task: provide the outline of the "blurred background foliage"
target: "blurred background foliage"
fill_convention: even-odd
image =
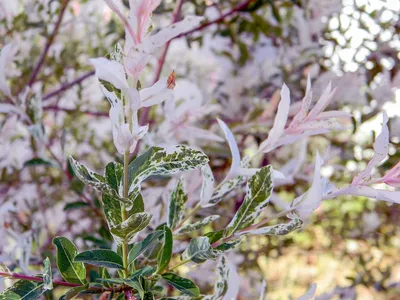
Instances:
[[[355,171],[363,168],[371,157],[375,132],[380,126],[376,116],[383,109],[389,113],[392,145],[390,156],[381,169],[386,171],[399,161],[400,107],[399,21],[400,1],[396,0],[290,0],[260,0],[246,1],[187,0],[183,1],[163,1],[154,16],[154,28],[167,25],[180,4],[179,15],[204,15],[206,19],[201,27],[176,39],[154,59],[141,80],[144,86],[175,69],[178,77],[197,84],[205,104],[219,105],[218,115],[230,124],[244,153],[254,152],[254,146],[267,136],[274,113],[274,99],[283,82],[289,86],[293,101],[300,101],[304,94],[307,75],[311,76],[316,96],[320,94],[329,81],[338,88],[332,108],[350,111],[354,116],[350,131],[311,138],[308,147],[311,152],[317,148],[324,152],[329,147],[334,168],[326,168],[324,174],[339,185],[351,181]],[[116,156],[108,119],[108,107],[94,78],[88,58],[109,55],[117,41],[123,43],[124,28],[101,0],[70,0],[59,24],[63,1],[47,0],[0,0],[0,47],[12,41],[18,45],[17,59],[7,71],[12,93],[21,104],[34,97],[39,97],[43,107],[43,116],[34,127],[8,115],[0,115],[0,237],[4,241],[0,247],[0,261],[11,269],[29,271],[46,256],[53,257],[51,240],[55,235],[68,234],[79,240],[81,248],[92,245],[109,248],[112,241],[106,230],[98,195],[90,190],[84,190],[67,165],[64,154],[70,154],[98,169]],[[398,299],[400,292],[400,262],[399,207],[359,197],[343,197],[325,202],[303,230],[283,237],[248,238],[234,258],[243,279],[240,299],[253,299],[259,293],[262,277],[267,280],[267,299],[288,299],[303,294],[314,281],[318,284],[317,295],[331,296],[335,299]],[[222,178],[230,164],[226,145],[206,142],[198,143],[211,158],[216,178]],[[299,148],[295,145],[267,155],[259,164],[271,163],[278,167],[294,157]],[[237,195],[216,209],[223,217],[216,226],[222,227],[241,203],[243,195]],[[288,201],[307,186],[307,180],[298,177],[295,184],[277,189],[278,196]],[[215,115],[209,114],[195,121],[200,127],[212,130],[215,125]],[[150,124],[162,124],[164,115],[156,108],[150,112]],[[40,69],[32,81],[32,75],[47,44],[50,48]],[[213,281],[199,283],[203,289],[211,289]],[[151,184],[166,184],[168,180],[155,178]],[[182,137],[175,137],[178,142],[194,142]],[[158,205],[163,203],[161,197],[152,201]],[[128,7],[128,1],[124,0],[119,5]],[[10,99],[3,97],[2,102],[11,103]],[[182,272],[194,272],[189,268],[183,268]],[[203,267],[213,273],[212,266]],[[278,208],[271,206],[271,213]]]

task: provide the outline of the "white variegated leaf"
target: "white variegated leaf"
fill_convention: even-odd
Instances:
[[[171,175],[183,171],[187,171],[195,169],[207,164],[209,160],[207,156],[202,152],[183,145],[179,145],[168,148],[153,147],[145,153],[134,160],[129,166],[129,193],[134,195],[129,197],[133,197],[140,192],[141,183],[150,176],[159,175]]]
[[[218,278],[214,286],[214,294],[210,295],[204,297],[203,300],[218,300],[222,299],[228,289],[228,283],[229,279],[230,271],[226,257],[222,255],[219,260],[218,267],[217,265],[217,270]]]
[[[113,227],[109,229],[118,244],[122,244],[123,240],[127,240],[128,244],[133,243],[135,238],[136,234],[148,226],[150,222],[152,215],[146,212],[136,213],[131,215],[128,219]]]
[[[320,171],[321,167],[324,162],[320,156],[318,152],[317,152],[315,161],[315,165],[313,179],[312,184],[308,191],[304,194],[294,200],[294,206],[302,219],[308,218],[312,213],[316,209],[319,207],[322,201],[323,193],[323,182],[321,178]]]
[[[247,185],[245,199],[233,218],[225,230],[225,236],[229,236],[240,230],[253,224],[261,212],[267,205],[273,189],[272,172],[272,166],[265,166],[258,171],[249,181]]]
[[[260,151],[264,152],[264,153],[268,152],[273,149],[274,146],[282,135],[283,135],[285,127],[288,117],[290,105],[290,91],[284,83],[281,90],[281,100],[279,104],[277,113],[274,122],[273,126],[270,131],[268,137],[260,146]]]
[[[115,88],[119,89],[130,88],[128,83],[123,65],[116,61],[112,61],[105,58],[96,58],[94,59],[90,59],[90,61],[95,68],[95,76],[100,79],[111,83]]]
[[[212,222],[216,220],[221,216],[218,215],[213,215],[209,216],[200,221],[196,222],[192,224],[188,224],[181,227],[173,233],[176,235],[181,235],[189,233],[200,229],[204,227]]]
[[[389,132],[387,124],[388,122],[388,117],[386,113],[387,112],[383,112],[383,121],[381,133],[379,134],[374,143],[374,154],[372,158],[369,162],[365,170],[358,174],[352,181],[352,185],[362,185],[366,181],[368,181],[371,177],[371,173],[373,168],[383,160],[385,159],[388,154],[389,150]]]
[[[179,179],[179,180],[175,188],[172,192],[169,199],[168,214],[167,212],[168,217],[167,224],[171,229],[174,229],[181,221],[183,216],[185,203],[187,200],[187,196],[184,190],[182,179]]]
[[[257,229],[253,229],[248,231],[244,231],[240,232],[240,235],[286,235],[297,229],[301,228],[303,221],[295,215],[290,222],[271,226],[262,227]]]
[[[306,293],[298,298],[296,299],[299,300],[310,300],[314,299],[317,287],[317,284],[313,283],[310,287]]]
[[[237,172],[240,166],[240,161],[241,161],[239,149],[234,137],[233,134],[229,128],[222,120],[218,119],[217,120],[219,124],[219,125],[223,131],[226,139],[228,143],[232,156],[232,162],[231,167],[224,181],[228,180],[237,175]]]
[[[207,164],[201,167],[202,180],[202,184],[200,194],[200,206],[204,208],[205,207],[211,206],[214,204],[209,204],[209,202],[213,196],[214,186],[215,179],[214,178],[211,167]]]
[[[196,263],[202,263],[209,259],[215,260],[217,256],[217,255],[213,250],[209,242],[209,238],[207,237],[196,237],[198,238],[193,238],[190,242],[188,247],[187,248],[182,254],[181,259],[184,260],[190,260]]]

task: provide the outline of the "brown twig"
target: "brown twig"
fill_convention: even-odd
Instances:
[[[44,105],[43,110],[48,111],[63,111],[68,113],[72,113],[79,112],[83,114],[87,114],[93,116],[109,117],[107,112],[100,112],[81,110],[82,111],[75,109],[70,109],[61,107],[54,105],[50,105],[52,106],[45,106]]]
[[[69,0],[63,0],[62,2],[60,11],[58,19],[56,23],[53,31],[49,37],[48,38],[45,47],[42,52],[37,63],[36,64],[28,82],[27,86],[32,86],[35,81],[38,74],[39,74],[40,70],[44,63],[49,50],[57,34],[61,24],[67,7],[69,2]]]
[[[45,101],[53,97],[58,95],[71,87],[77,84],[79,84],[88,78],[94,75],[95,73],[95,71],[93,70],[91,71],[86,73],[72,81],[68,83],[64,84],[57,89],[54,90],[43,96],[43,101]]]

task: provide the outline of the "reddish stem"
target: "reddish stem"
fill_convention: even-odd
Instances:
[[[77,78],[71,82],[65,84],[59,87],[58,89],[54,90],[43,96],[43,101],[45,101],[63,92],[73,86],[77,84],[79,84],[86,79],[94,75],[95,73],[94,69],[93,71],[88,72]]]
[[[64,16],[67,7],[69,2],[69,0],[64,0],[61,5],[61,8],[59,16],[53,31],[47,40],[45,47],[42,52],[38,61],[36,64],[28,82],[28,86],[32,86],[36,79],[37,75],[38,75],[40,70],[44,63],[49,50],[57,34]]]
[[[18,279],[32,281],[39,282],[43,282],[43,278],[25,275],[24,274],[12,273],[0,272],[0,277],[10,277],[14,279]],[[76,287],[81,286],[80,284],[76,284],[62,281],[58,280],[53,280],[53,284],[58,285],[70,287]]]

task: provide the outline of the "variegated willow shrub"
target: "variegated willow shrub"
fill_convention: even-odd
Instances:
[[[208,156],[200,150],[183,145],[163,147],[151,147],[131,160],[131,155],[138,151],[138,145],[148,131],[148,125],[141,126],[138,117],[139,110],[172,100],[176,74],[172,71],[168,78],[163,78],[150,87],[142,88],[139,79],[153,53],[174,37],[199,25],[203,18],[191,16],[151,35],[151,14],[161,1],[131,1],[129,18],[125,16],[112,1],[108,0],[108,4],[125,25],[126,38],[124,48],[118,44],[108,57],[91,59],[103,92],[110,104],[110,114],[114,144],[124,163],[112,162],[107,165],[103,175],[96,173],[70,156],[69,163],[74,174],[86,185],[100,192],[108,229],[117,246],[115,251],[107,249],[93,249],[80,252],[72,241],[60,236],[55,238],[57,268],[64,281],[52,280],[52,271],[49,258],[44,261],[44,273],[35,277],[12,273],[6,269],[1,275],[20,280],[0,295],[0,299],[36,299],[55,285],[71,287],[61,299],[72,299],[80,295],[101,294],[104,299],[233,299],[237,296],[230,291],[230,286],[238,284],[225,255],[230,251],[234,251],[248,235],[285,235],[300,228],[322,201],[341,195],[358,195],[395,203],[400,203],[400,192],[371,187],[377,183],[397,186],[400,181],[400,163],[380,178],[372,178],[372,169],[388,156],[389,146],[388,118],[384,113],[382,129],[374,145],[375,154],[364,171],[358,174],[349,185],[338,188],[320,176],[320,171],[324,162],[317,151],[312,182],[308,190],[296,198],[279,213],[267,219],[259,217],[270,201],[274,188],[292,182],[292,175],[301,160],[293,162],[283,170],[274,170],[272,164],[253,169],[251,161],[284,145],[289,145],[313,135],[344,129],[342,122],[351,116],[343,111],[325,111],[335,92],[329,84],[315,105],[312,96],[311,81],[309,77],[305,97],[294,115],[290,113],[290,92],[286,85],[282,86],[280,100],[274,122],[267,139],[261,143],[253,155],[242,158],[233,133],[222,120],[217,120],[229,146],[232,156],[231,168],[222,181],[215,183]],[[146,211],[141,192],[142,183],[149,178],[168,176],[200,168],[202,176],[200,202],[190,211],[185,210],[188,194],[181,179],[177,181],[169,197],[167,221],[154,228],[149,225],[153,215]],[[221,216],[216,214],[207,216],[200,221],[192,222],[192,217],[203,208],[215,206],[234,190],[241,190],[245,186],[244,200],[228,224],[223,228],[203,234],[197,234]],[[208,260],[217,261],[217,278],[212,295],[204,295],[194,281],[179,274],[176,269],[185,264],[201,264]],[[183,235],[192,237],[185,249],[177,249],[174,242],[179,240]],[[302,298],[308,299],[314,296],[315,286]],[[96,268],[96,277],[87,271],[88,265]],[[283,218],[287,220],[274,225],[267,225],[271,221]],[[300,157],[305,155],[306,142],[299,151]],[[10,47],[3,47],[2,57],[6,57]]]

